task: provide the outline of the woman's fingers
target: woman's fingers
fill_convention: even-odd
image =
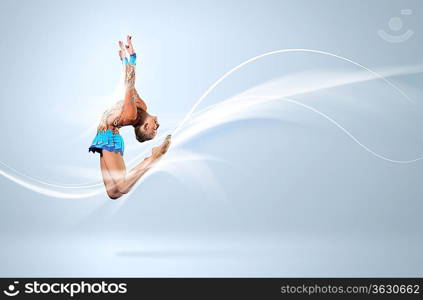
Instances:
[[[119,55],[122,61],[124,61],[126,58],[126,53],[129,53],[130,55],[134,54],[135,53],[133,48],[132,41],[132,36],[128,35],[126,40],[127,44],[125,44],[121,41],[118,42],[120,50],[119,51]],[[134,59],[136,58],[132,58],[132,55],[130,59]],[[125,65],[127,64],[126,62]],[[135,64],[134,62],[133,64]]]
[[[120,58],[124,64],[125,65],[129,64],[128,63],[128,61],[126,57],[126,52],[125,47],[122,41],[119,41],[118,43],[120,50],[118,52]]]
[[[127,44],[125,45],[126,49],[130,55],[134,53],[134,51],[132,43],[132,36],[128,35],[127,38]]]
[[[118,43],[120,48],[121,54],[124,56],[126,56],[126,51],[124,45],[122,41],[118,41],[120,42]]]

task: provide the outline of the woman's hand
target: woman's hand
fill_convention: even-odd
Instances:
[[[134,54],[135,52],[133,48],[132,41],[132,36],[129,36],[128,34],[127,38],[127,42],[125,46],[128,53],[130,55]]]
[[[123,42],[121,41],[118,42],[120,50],[118,51],[120,59],[122,60],[126,58],[126,48],[124,46]]]

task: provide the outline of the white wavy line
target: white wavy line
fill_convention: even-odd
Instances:
[[[56,188],[70,189],[81,188],[86,188],[97,187],[100,185],[96,183],[95,183],[87,185],[88,184],[73,184],[75,185],[70,184],[68,185],[51,183],[45,182],[40,179],[27,175],[11,167],[0,161],[0,164],[12,171],[18,175],[24,177],[37,183]]]
[[[283,53],[296,52],[307,52],[325,55],[337,58],[346,61],[363,69],[371,73],[384,81],[411,102],[414,102],[408,95],[383,76],[376,72],[362,65],[347,58],[331,53],[319,50],[309,49],[303,49],[300,48],[296,49],[284,49],[272,51],[253,57],[241,63],[230,70],[212,84],[206,91],[197,101],[181,122],[175,129],[173,132],[173,135],[177,133],[187,121],[191,115],[202,101],[226,78],[236,71],[249,64],[257,60],[271,55]]]
[[[367,71],[381,79],[398,92],[409,101],[412,102],[414,101],[400,89],[382,75],[362,65],[347,58],[331,53],[319,50],[307,49],[283,49],[269,52],[251,58],[238,65],[227,72],[210,86],[200,98],[193,105],[184,118],[174,130],[173,132],[173,136],[177,135],[177,134],[189,119],[198,106],[220,83],[230,75],[241,68],[255,61],[268,56],[276,54],[292,52],[307,52],[325,55],[337,58],[346,61]],[[89,197],[101,193],[103,189],[98,189],[89,193],[75,194],[49,190],[24,181],[13,176],[1,170],[0,169],[0,174],[12,181],[33,191],[50,196],[62,198],[78,198]],[[311,107],[299,102],[295,103],[300,105],[319,114],[335,125],[340,129],[364,149],[380,159],[395,163],[410,163],[415,162],[423,158],[421,157],[411,160],[394,160],[379,154],[375,152],[363,144],[344,128],[334,120],[328,116]],[[5,166],[14,171],[18,174],[41,184],[52,187],[67,189],[88,189],[101,186],[101,183],[91,185],[69,186],[54,184],[42,181],[27,175],[23,174],[1,162]],[[288,101],[294,103],[297,101],[291,99]]]
[[[378,158],[392,163],[407,164],[416,162],[422,160],[423,156],[414,159],[408,160],[398,160],[392,159],[383,155],[379,154],[362,143],[344,127],[332,118],[324,113],[314,108],[296,100],[287,98],[284,98],[283,100],[303,107],[316,113],[324,118],[333,124],[343,132],[356,143],[366,151]]]
[[[0,170],[0,174],[4,176],[6,178],[26,188],[35,192],[49,196],[58,198],[71,199],[85,198],[94,196],[103,192],[103,190],[97,190],[87,193],[77,193],[79,194],[66,193],[49,189],[43,188],[33,184],[27,182],[9,174],[8,174],[2,170]]]
[[[257,112],[257,107],[263,107],[265,103],[280,101],[281,103],[288,102],[307,109],[321,116],[333,124],[367,152],[382,160],[392,163],[407,164],[416,162],[423,159],[423,156],[408,160],[393,159],[378,153],[362,143],[350,132],[333,118],[313,107],[291,98],[285,97],[274,98],[270,97],[249,96],[241,95],[233,98],[205,108],[199,113],[195,115],[184,132],[180,134],[176,144],[181,144],[208,129],[236,120],[234,116],[238,119],[244,119],[252,117],[245,112],[254,111],[253,117],[259,116],[259,112]],[[268,117],[273,118],[274,111]]]

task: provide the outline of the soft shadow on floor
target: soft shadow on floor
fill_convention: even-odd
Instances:
[[[120,258],[159,258],[192,257],[218,257],[237,254],[237,252],[233,250],[227,249],[159,249],[155,250],[125,250],[116,252],[115,255]]]

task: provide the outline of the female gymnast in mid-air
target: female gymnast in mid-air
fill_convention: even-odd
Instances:
[[[127,172],[123,158],[124,150],[124,142],[119,132],[120,128],[126,126],[133,126],[136,138],[140,143],[152,139],[156,136],[159,125],[156,117],[147,113],[147,108],[146,104],[139,96],[135,88],[135,76],[136,54],[134,51],[132,43],[132,37],[128,35],[126,46],[119,40],[119,55],[125,69],[125,92],[124,99],[118,102],[111,108],[105,111],[97,129],[97,134],[88,150],[100,153],[100,165],[104,183],[108,196],[112,199],[117,199],[128,192],[134,185],[153,165],[158,160],[166,153],[170,145],[171,139],[169,134],[161,145],[152,149],[152,154],[141,162],[131,170]],[[130,57],[128,61],[126,54],[127,52]]]

